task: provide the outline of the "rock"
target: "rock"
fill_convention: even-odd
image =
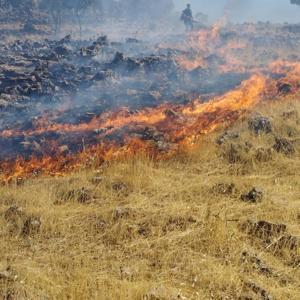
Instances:
[[[25,236],[31,236],[36,234],[39,233],[41,224],[40,218],[32,216],[29,216],[25,221],[22,230],[22,235]]]
[[[268,118],[260,116],[252,118],[248,121],[248,126],[250,131],[254,132],[255,134],[259,134],[263,133],[267,134],[272,132],[272,126],[270,121]]]
[[[293,88],[291,84],[282,82],[279,82],[277,85],[277,89],[278,93],[285,95],[291,93]]]
[[[287,139],[283,138],[277,138],[276,136],[275,141],[275,145],[274,143],[273,148],[276,152],[285,154],[285,155],[289,156],[295,153],[295,149],[294,147]]]
[[[129,57],[125,57],[123,53],[119,52],[118,51],[115,55],[114,59],[112,61],[108,66],[108,68],[116,69],[114,68],[116,68],[126,73],[134,71],[136,71],[141,67],[143,63],[137,59]]]
[[[81,48],[80,51],[80,55],[84,57],[88,57],[86,56],[92,57],[98,55],[100,51],[101,47],[101,46],[98,42],[94,42],[91,46]]]
[[[241,195],[241,200],[245,202],[256,203],[261,202],[263,198],[263,190],[261,188],[255,187],[248,192],[248,193]]]
[[[57,45],[61,45],[70,43],[72,39],[72,37],[69,33],[69,35],[67,35],[63,38],[57,42]]]
[[[112,62],[112,64],[117,64],[121,62],[124,62],[125,60],[124,54],[120,52],[116,52],[115,56]]]
[[[97,39],[97,43],[103,46],[107,46],[109,43],[108,39],[106,35],[102,36],[101,36]]]

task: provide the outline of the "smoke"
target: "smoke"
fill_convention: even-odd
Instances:
[[[94,0],[94,6],[98,8],[102,12],[103,16],[112,17],[127,17],[134,21],[134,20],[142,18],[150,18],[154,17],[159,18],[166,16],[170,14],[174,7],[173,0],[161,0],[157,1],[139,0]]]
[[[228,15],[231,21],[236,22],[245,22],[268,21],[281,23],[286,22],[298,23],[300,20],[299,16],[300,14],[300,9],[290,4],[290,0],[253,0],[249,1],[243,0],[213,0],[209,1],[205,0],[174,0],[176,10],[182,10],[188,2],[192,4],[193,12],[202,12],[208,15],[211,22],[225,15],[225,11],[229,11]]]

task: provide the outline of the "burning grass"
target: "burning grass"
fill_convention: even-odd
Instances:
[[[150,160],[142,154],[131,159],[104,163],[99,168],[80,171],[61,178],[39,178],[1,187],[1,237],[0,290],[5,297],[13,299],[35,299],[40,298],[63,299],[91,299],[244,299],[248,297],[267,299],[298,299],[300,291],[299,246],[291,247],[281,241],[292,237],[299,240],[300,194],[299,177],[300,159],[299,94],[284,99],[260,103],[254,110],[229,127],[202,137],[198,146],[164,161]],[[254,187],[260,187],[263,191],[262,201],[250,203],[241,200],[241,195],[249,192]],[[276,151],[276,139],[284,139],[296,150],[288,156],[285,152]],[[262,117],[269,119],[271,127],[263,127],[261,132],[253,132],[253,119]],[[265,221],[263,226],[256,224],[256,229],[250,228],[249,222]],[[278,232],[275,225],[269,226],[268,222],[285,229]],[[28,234],[24,235],[24,225]]]
[[[225,125],[229,126],[257,104],[266,98],[279,94],[281,81],[275,81],[267,78],[262,75],[254,75],[249,79],[243,82],[240,87],[228,92],[205,103],[198,99],[187,105],[164,104],[155,108],[146,108],[134,113],[125,108],[115,112],[108,112],[94,118],[88,123],[82,123],[74,125],[64,124],[46,124],[51,122],[47,119],[34,129],[20,132],[11,130],[3,131],[0,137],[13,139],[19,136],[32,137],[47,137],[47,142],[43,147],[34,140],[30,145],[34,149],[31,159],[24,160],[23,157],[14,161],[3,162],[1,165],[3,181],[8,182],[15,179],[24,178],[42,173],[46,174],[59,175],[89,165],[98,165],[104,162],[131,156],[137,153],[141,153],[159,159],[165,159],[177,153],[180,149],[189,150],[200,137],[213,131]],[[289,83],[289,77],[286,77],[289,94],[294,93],[298,90],[298,73],[296,72],[296,82]],[[82,150],[68,154],[68,146],[81,144]],[[85,139],[93,140],[96,145],[85,148]],[[35,153],[39,154],[42,158],[35,157]]]
[[[101,36],[91,44],[87,41],[74,41],[70,35],[58,41],[45,40],[36,43],[18,41],[1,47],[3,51],[0,86],[2,116],[0,139],[0,181],[7,183],[38,175],[63,175],[82,168],[98,167],[106,162],[131,157],[138,153],[157,159],[167,159],[183,151],[188,151],[205,135],[232,124],[259,103],[282,95],[291,97],[299,91],[300,73],[298,54],[299,35],[297,28],[268,24],[225,25],[222,20],[210,28],[196,30],[186,35],[153,45],[131,38],[122,43],[111,42],[106,36]],[[37,62],[32,64],[33,57]],[[153,55],[148,54],[151,49]]]

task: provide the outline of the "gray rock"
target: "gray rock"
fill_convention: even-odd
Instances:
[[[263,197],[263,190],[261,188],[255,187],[254,186],[248,193],[241,195],[241,200],[245,202],[253,203],[257,203],[262,201]]]
[[[255,134],[259,134],[263,133],[267,134],[272,132],[272,125],[269,119],[265,117],[259,116],[251,118],[248,122],[248,126],[250,131],[254,132]]]

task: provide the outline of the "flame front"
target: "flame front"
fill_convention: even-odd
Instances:
[[[249,65],[248,56],[252,58],[256,49],[246,40],[233,38],[225,42],[221,38],[224,22],[220,21],[211,28],[199,30],[189,34],[185,45],[180,45],[176,47],[184,53],[176,56],[176,62],[183,69],[190,71],[198,68],[207,69],[218,74],[227,74],[231,72],[238,74],[247,74],[247,80],[243,81],[239,87],[217,96],[212,96],[208,99],[200,96],[187,104],[175,105],[171,101],[153,108],[145,108],[133,112],[125,107],[103,113],[94,117],[88,122],[82,122],[78,124],[64,124],[56,122],[56,118],[65,111],[53,111],[36,120],[29,130],[8,129],[0,132],[0,138],[3,144],[7,141],[22,141],[23,148],[28,150],[29,156],[22,155],[0,160],[1,176],[2,181],[8,182],[17,178],[24,178],[39,174],[56,175],[61,175],[85,166],[97,166],[106,161],[130,157],[138,152],[160,159],[168,158],[182,148],[188,149],[193,146],[200,136],[207,134],[219,128],[228,126],[264,99],[276,96],[281,93],[294,93],[300,90],[300,63],[286,60],[276,60],[261,64],[258,60]],[[254,26],[248,25],[245,30],[250,34],[255,34]],[[220,60],[214,66],[212,62],[216,57]],[[235,53],[242,53],[238,57]],[[35,140],[42,141],[42,144]]]
[[[61,145],[59,141],[52,141],[52,155],[45,155],[40,158],[34,157],[29,160],[18,158],[15,162],[2,162],[3,180],[9,181],[15,178],[32,176],[39,173],[57,175],[91,164],[97,165],[105,161],[130,156],[136,153],[145,153],[159,158],[163,158],[173,154],[180,147],[190,147],[199,136],[206,134],[222,126],[229,125],[262,99],[262,96],[267,84],[267,79],[261,75],[254,75],[235,90],[229,92],[206,103],[202,103],[199,98],[188,105],[177,105],[167,104],[151,109],[145,109],[135,113],[131,113],[125,108],[115,112],[108,112],[94,118],[91,122],[76,125],[62,124],[55,124],[26,132],[3,132],[2,137],[15,135],[34,136],[58,131],[69,136],[75,134],[83,137],[99,129],[97,137],[98,143],[87,148],[83,147],[81,152],[64,154],[60,153]],[[165,148],[152,140],[145,139],[138,134],[145,130],[151,130],[161,135]],[[112,141],[107,138],[120,130],[124,130],[124,138],[122,142]]]

